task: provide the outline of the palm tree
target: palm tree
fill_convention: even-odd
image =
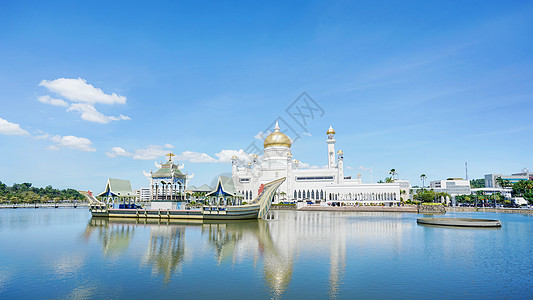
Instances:
[[[391,169],[389,173],[390,175],[391,173],[391,178],[394,179],[394,176],[398,174],[397,173],[395,169]]]
[[[422,190],[424,189],[425,181],[425,179],[428,177],[424,174],[421,174],[420,177],[421,180],[423,181]]]
[[[504,187],[511,187],[512,185],[511,181],[508,179],[504,179],[506,180],[503,180]]]
[[[495,179],[495,180],[498,185],[503,188],[505,183],[504,182],[504,181],[500,176]]]

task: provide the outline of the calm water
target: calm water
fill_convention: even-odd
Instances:
[[[71,298],[80,299],[103,298],[263,298],[416,298],[420,299],[447,298],[531,298],[533,294],[533,216],[517,214],[475,213],[462,213],[455,216],[494,218],[500,219],[504,226],[500,229],[464,229],[429,227],[416,225],[417,214],[302,212],[271,211],[273,219],[216,223],[166,223],[92,219],[87,209],[0,209],[0,298]]]

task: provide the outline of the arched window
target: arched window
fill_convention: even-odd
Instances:
[[[310,196],[310,192],[311,191],[307,190],[307,197],[309,200]]]
[[[320,199],[324,199],[324,194],[322,189],[320,192]]]
[[[298,199],[301,199],[302,198],[302,194],[300,189],[298,192]]]
[[[311,191],[311,199],[314,199],[315,197],[315,192],[313,191]]]
[[[297,199],[297,192],[295,189],[294,194],[294,199]]]

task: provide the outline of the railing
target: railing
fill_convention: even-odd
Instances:
[[[72,208],[83,207],[87,207],[90,205],[87,203],[37,203],[33,204],[27,203],[11,203],[7,204],[0,204],[0,208],[10,208],[14,209],[19,208]]]

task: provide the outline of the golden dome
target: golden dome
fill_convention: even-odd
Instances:
[[[343,155],[343,152],[344,151],[340,150],[336,153],[339,155]]]
[[[291,147],[291,142],[288,136],[287,136],[281,132],[279,126],[277,121],[273,132],[269,135],[268,135],[264,141],[264,148],[266,148],[272,146],[280,146]]]
[[[330,134],[335,134],[335,130],[333,129],[331,125],[330,126],[330,127],[327,132],[328,136]]]

